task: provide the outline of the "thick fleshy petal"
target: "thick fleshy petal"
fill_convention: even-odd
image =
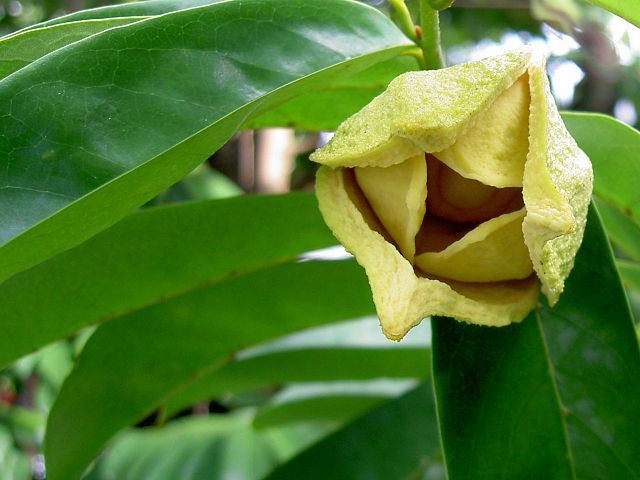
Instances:
[[[529,145],[528,138],[529,107],[530,101],[529,88],[527,75],[523,75],[511,86],[498,97],[456,141],[452,146],[440,152],[435,153],[436,157],[465,178],[473,179],[488,185],[501,188],[506,187],[522,187],[523,173]]]
[[[428,152],[439,152],[449,147],[481,118],[482,114],[494,104],[494,100],[526,72],[532,54],[527,48],[476,62],[467,63],[440,70],[413,72],[406,73],[393,80],[387,89],[359,112],[348,119],[340,126],[331,141],[311,156],[313,161],[332,167],[384,167],[403,162],[408,158]]]
[[[517,211],[498,216],[481,224],[441,251],[421,253],[415,257],[415,265],[426,273],[449,279],[467,282],[492,282],[527,278],[534,272],[528,252],[523,239],[522,224],[526,211],[522,209]]]
[[[591,196],[593,180],[592,168],[588,158],[579,148],[566,129],[555,105],[544,68],[544,59],[536,56],[529,69],[531,95],[530,118],[530,148],[524,172],[523,196],[527,213],[523,225],[524,238],[536,272],[542,283],[542,289],[551,305],[555,304],[563,290],[565,280],[573,266],[575,255],[581,243],[586,222],[587,209]]]
[[[426,208],[427,186],[427,169],[424,154],[411,158],[402,163],[385,168],[381,167],[355,168],[355,176],[358,184],[368,201],[371,207],[397,245],[403,256],[411,262],[415,253],[415,239],[423,220]]]
[[[499,326],[522,320],[535,305],[537,286],[534,270],[550,303],[554,304],[561,293],[583,235],[593,179],[590,162],[567,132],[552,99],[542,59],[534,56],[527,49],[437,71],[407,73],[395,79],[383,94],[340,126],[330,143],[312,155],[312,159],[336,170],[322,167],[318,174],[318,197],[324,218],[341,242],[366,269],[383,329],[389,338],[399,338],[427,315],[445,315],[476,324]],[[421,176],[407,159],[427,154],[427,215],[417,234],[417,254],[414,258],[412,242],[422,210],[416,206],[424,188],[415,180]],[[384,183],[382,166],[394,175]],[[411,184],[392,188],[404,176]],[[360,172],[340,167],[367,167]]]
[[[338,239],[366,270],[372,290],[374,300],[384,333],[391,339],[401,339],[410,328],[419,323],[425,316],[436,315],[452,316],[459,320],[482,325],[500,326],[521,320],[534,308],[537,295],[537,283],[533,277],[524,280],[481,284],[466,283],[451,281],[446,283],[436,279],[417,276],[412,266],[400,253],[379,231],[380,225],[358,188],[350,170],[321,167],[317,175],[317,196],[323,217]]]

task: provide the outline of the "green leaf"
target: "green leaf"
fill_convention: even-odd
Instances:
[[[418,69],[416,58],[406,56],[402,56],[378,64],[352,76],[320,86],[318,90],[301,95],[254,119],[248,123],[247,128],[260,128],[277,126],[297,128],[303,130],[335,130],[339,124],[358,111],[384,90],[390,81],[404,72]],[[331,104],[331,108],[326,107]]]
[[[353,392],[349,394],[340,394],[316,396],[311,396],[310,398],[294,400],[275,405],[268,405],[259,409],[254,422],[254,427],[259,430],[301,422],[318,421],[323,421],[339,425],[353,418],[358,416],[389,399],[389,395],[359,394]]]
[[[163,402],[163,398],[195,377],[228,361],[233,353],[246,346],[301,329],[370,314],[373,310],[368,286],[362,270],[352,261],[333,261],[286,264],[229,279],[135,312],[102,325],[88,341],[82,353],[77,367],[67,379],[50,414],[45,445],[48,476],[51,480],[73,478],[79,474],[108,439],[120,429],[143,417]]]
[[[101,32],[52,53],[0,81],[0,219],[0,281],[86,239],[115,222],[186,174],[223,144],[244,121],[311,89],[397,56],[407,48],[407,40],[391,22],[374,8],[346,0],[328,0],[311,4],[302,0],[248,0],[223,2],[202,7],[178,11]]]
[[[205,479],[212,480],[233,478],[244,479],[258,479],[270,471],[280,460],[269,437],[253,430],[251,424],[252,416],[250,411],[243,411],[232,414],[192,417],[173,422],[160,429],[149,429],[126,432],[84,478],[84,480],[139,480],[145,478],[156,480],[188,480]]]
[[[626,286],[639,290],[640,290],[640,263],[636,262],[622,260],[618,260],[617,265],[621,275],[622,279]]]
[[[444,453],[450,478],[454,480],[468,478],[480,479],[509,478],[543,478],[553,473],[552,478],[572,478],[572,468],[567,459],[567,450],[559,405],[551,381],[535,315],[530,315],[520,324],[502,328],[481,327],[463,324],[447,318],[433,319],[433,373]]]
[[[433,320],[433,370],[444,453],[450,478],[494,479],[499,478],[637,478],[640,474],[640,457],[636,454],[640,436],[634,419],[640,418],[640,354],[629,309],[599,217],[592,206],[584,239],[573,270],[558,304],[551,309],[541,297],[539,308],[521,323],[502,328],[477,327],[442,318]]]
[[[1,79],[26,66],[43,56],[65,46],[107,29],[131,23],[146,18],[144,17],[124,17],[78,22],[73,22],[47,27],[32,29],[0,39],[0,79]]]
[[[630,216],[615,206],[607,202],[596,197],[594,201],[602,218],[607,233],[611,240],[615,245],[623,250],[625,254],[636,260],[640,260],[640,224],[635,218]]]
[[[640,460],[635,445],[640,444],[640,433],[631,420],[640,417],[640,382],[640,352],[630,311],[597,210],[591,208],[582,248],[576,260],[576,266],[569,286],[563,294],[563,298],[553,309],[545,306],[539,313],[559,394],[566,412],[566,423],[578,478],[599,477],[622,478],[637,478],[640,474]]]
[[[277,469],[268,476],[268,480],[307,479],[361,480],[423,478],[423,472],[431,467],[438,468],[440,451],[434,401],[430,385],[424,384],[399,398],[374,409],[352,422]]]
[[[148,0],[107,6],[79,11],[30,26],[8,35],[0,39],[0,78],[5,76],[46,54],[106,29],[142,20],[148,17],[215,3],[222,0]]]
[[[197,168],[184,178],[170,190],[166,191],[168,198],[161,195],[155,198],[160,202],[171,203],[193,199],[197,199],[201,200],[226,198],[240,195],[244,193],[242,189],[231,179],[218,171],[203,164]]]
[[[595,4],[625,19],[639,27],[640,27],[640,2],[637,0],[589,0],[590,2]]]
[[[381,336],[377,317],[347,322],[342,324],[321,327],[298,333],[263,346],[259,346],[239,353],[233,361],[194,380],[170,396],[164,403],[164,410],[169,417],[182,409],[204,400],[209,400],[224,393],[236,393],[270,385],[298,382],[353,380],[365,380],[375,378],[423,378],[428,374],[424,367],[430,360],[428,323],[416,328],[400,343],[389,342]]]
[[[267,402],[259,408],[254,419],[254,427],[258,429],[270,428],[297,422],[314,421],[327,421],[341,423],[367,411],[385,401],[405,393],[411,388],[416,386],[416,382],[412,380],[399,380],[379,379],[370,381],[360,382],[351,381],[347,382],[313,383],[290,385],[277,393]]]
[[[301,253],[335,244],[335,240],[324,224],[317,210],[315,198],[310,194],[290,194],[281,196],[250,196],[146,209],[127,218],[83,244],[25,272],[20,273],[0,286],[0,310],[3,314],[0,341],[0,366],[52,341],[72,334],[85,326],[115,318],[127,313],[240,274],[291,260]]]
[[[129,2],[78,11],[73,13],[51,19],[25,28],[13,34],[19,34],[28,30],[62,24],[86,20],[108,19],[110,18],[140,16],[154,16],[195,7],[216,3],[222,0],[149,0],[145,1]]]
[[[640,190],[637,186],[637,180],[640,176],[640,159],[637,154],[640,149],[640,132],[611,117],[600,114],[565,112],[562,116],[567,127],[579,145],[589,157],[593,165],[594,173],[594,193],[636,218],[640,220]]]

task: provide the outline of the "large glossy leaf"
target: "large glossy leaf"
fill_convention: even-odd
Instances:
[[[637,154],[640,150],[640,132],[613,118],[605,115],[584,113],[564,112],[563,117],[567,127],[580,146],[589,157],[593,165],[594,173],[594,192],[623,211],[632,214],[636,219],[640,219],[640,192],[637,181],[640,176],[640,158]]]
[[[102,32],[51,53],[0,81],[0,243],[0,280],[81,242],[111,224],[186,174],[227,140],[234,131],[248,119],[305,91],[395,57],[407,47],[407,40],[387,18],[373,8],[347,0],[329,0],[311,3],[301,0],[250,0],[225,2],[174,12]]]
[[[304,328],[370,314],[373,310],[368,286],[364,274],[353,260],[328,262],[307,262],[281,265],[270,269],[237,277],[169,300],[163,303],[130,314],[102,325],[85,345],[77,367],[67,379],[50,414],[45,450],[48,466],[48,477],[53,480],[73,478],[81,472],[106,441],[120,429],[149,413],[173,390],[197,376],[228,361],[233,353],[248,345]]]
[[[434,337],[434,378],[444,452],[451,480],[470,478],[478,479],[509,478],[545,478],[570,479],[572,475],[559,404],[554,391],[536,318],[532,314],[521,324],[497,329],[461,324],[452,319],[444,318],[434,319],[432,326]]]
[[[150,0],[79,11],[63,17],[59,17],[25,29],[7,37],[0,44],[0,77],[5,76],[50,52],[105,29],[143,19],[147,17],[214,3],[220,0],[184,0],[178,1]],[[361,108],[384,89],[390,80],[404,72],[418,68],[417,62],[414,57],[404,56],[370,67],[363,72],[340,81],[322,86],[319,91],[301,95],[249,122],[246,128],[258,128],[274,126],[288,126],[310,130],[333,130],[346,118]],[[325,105],[333,105],[330,110]]]
[[[372,410],[294,458],[268,476],[268,480],[306,479],[361,480],[376,480],[424,478],[444,478],[443,472],[439,469],[440,451],[434,401],[430,384],[423,385],[397,399]],[[430,467],[434,467],[441,475],[426,475]]]
[[[317,91],[306,93],[292,99],[250,121],[243,127],[250,128],[259,128],[277,126],[287,126],[307,130],[331,130],[336,128],[341,122],[371,101],[373,97],[381,93],[391,80],[402,73],[419,68],[415,57],[401,56],[378,64],[354,75],[319,86]],[[0,78],[12,73],[44,55],[69,44],[108,28],[141,20],[147,17],[127,17],[119,16],[114,18],[101,18],[86,20],[67,21],[61,24],[57,18],[54,24],[26,30],[0,40]],[[114,14],[123,14],[135,6],[134,13],[150,15],[158,13],[159,7],[156,1],[122,5],[120,9],[113,7],[101,8],[77,13],[70,16],[72,20],[81,13],[84,18],[92,14],[100,16],[112,10]],[[168,6],[167,2],[163,2],[162,7]],[[325,108],[329,104],[333,108]],[[149,7],[142,10],[141,6]]]
[[[155,16],[180,10],[216,3],[222,0],[148,0],[144,1],[127,2],[95,8],[82,10],[48,20],[25,28],[15,33],[18,34],[28,30],[62,24],[87,20],[97,20],[122,17],[143,16]]]
[[[637,0],[588,0],[593,3],[602,7],[609,11],[618,15],[639,27],[640,27],[640,2]]]
[[[65,23],[58,25],[29,30],[7,37],[0,39],[0,79],[22,68],[43,56],[65,46],[112,27],[124,25],[143,19],[145,17],[122,17],[89,21]]]
[[[640,417],[640,355],[628,306],[599,217],[591,208],[586,233],[573,270],[558,304],[552,309],[541,299],[539,307],[522,323],[499,329],[473,326],[442,318],[433,321],[433,368],[444,454],[451,479],[539,478],[628,479],[640,477],[640,457],[636,454],[640,439],[635,419]]]
[[[67,336],[92,323],[101,322],[237,275],[291,260],[303,252],[332,245],[335,241],[320,217],[312,194],[289,194],[282,196],[249,196],[147,209],[133,215],[81,245],[12,278],[0,286],[0,309],[2,316],[0,331],[0,366],[56,339]]]
[[[196,379],[174,393],[163,403],[165,414],[169,417],[184,408],[201,401],[212,399],[224,393],[235,393],[270,385],[289,383],[353,380],[366,380],[376,378],[424,378],[428,373],[424,367],[430,360],[428,322],[413,329],[401,343],[390,342],[380,335],[380,328],[376,316],[308,330],[241,352],[228,364]]]
[[[367,69],[354,75],[318,87],[318,91],[303,94],[250,121],[245,128],[259,128],[277,126],[287,126],[308,130],[332,130],[348,117],[368,103],[385,88],[390,81],[401,73],[419,68],[416,59],[410,56],[400,56]],[[200,0],[185,2],[172,2],[152,0],[81,11],[24,30],[0,40],[0,78],[57,49],[105,29],[172,11],[217,2]]]
[[[640,442],[640,432],[633,425],[633,419],[640,417],[640,352],[628,304],[598,215],[592,208],[588,220],[589,224],[574,272],[562,299],[554,309],[544,305],[539,311],[540,322],[549,353],[550,360],[562,404],[577,477],[582,478],[638,478],[640,474],[640,460],[636,447]]]
[[[391,80],[402,73],[419,68],[415,57],[403,56],[376,65],[352,76],[321,86],[318,91],[303,94],[250,121],[245,127],[250,128],[258,128],[278,126],[288,126],[306,130],[332,130],[348,117],[370,102],[372,98],[382,92]],[[0,57],[0,74],[7,74],[20,68],[43,55],[106,28],[139,20],[146,17],[127,17],[123,15],[156,15],[212,2],[201,0],[183,3],[151,0],[151,1],[112,6],[82,11],[44,23],[38,28],[31,27],[27,30],[6,38],[6,42],[0,42],[0,52],[5,58]],[[325,107],[332,104],[332,108]]]
[[[196,380],[171,396],[165,403],[169,415],[199,401],[210,399],[227,392],[240,392],[268,385],[276,385],[289,382],[301,382],[347,380],[362,380],[381,377],[394,378],[422,378],[426,376],[424,365],[428,364],[429,354],[428,348],[364,348],[353,347],[351,348],[314,348],[280,352],[252,357],[243,360],[235,361]]]

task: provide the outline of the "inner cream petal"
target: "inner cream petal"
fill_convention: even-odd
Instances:
[[[527,278],[534,272],[522,231],[522,223],[526,212],[524,208],[517,211],[498,216],[479,225],[441,251],[432,251],[419,254],[415,258],[415,265],[424,272],[449,279],[466,282],[492,282]],[[430,222],[428,217],[424,223]]]
[[[427,183],[427,173],[426,164],[423,154],[411,158],[402,163],[385,168],[377,167],[355,168],[355,176],[358,184],[373,210],[406,259],[412,262],[415,254],[415,238],[421,226],[426,211]]]
[[[471,283],[452,281],[448,281],[448,284],[453,290],[469,299],[491,305],[496,305],[520,302],[524,298],[531,298],[533,296],[533,302],[535,305],[535,294],[531,295],[532,291],[537,292],[537,280],[535,275],[531,275],[525,279],[485,283]]]
[[[528,150],[528,130],[530,95],[527,75],[523,75],[510,87],[497,97],[493,104],[478,116],[477,120],[469,128],[452,146],[435,154],[443,162],[466,178],[477,180],[485,184],[501,188],[506,187],[522,187],[523,172]]]

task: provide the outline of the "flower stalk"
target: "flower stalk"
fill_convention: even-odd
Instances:
[[[424,68],[430,70],[444,68],[445,64],[441,46],[439,19],[439,12],[432,7],[429,0],[420,0],[420,32],[419,45],[423,51],[424,61]]]

